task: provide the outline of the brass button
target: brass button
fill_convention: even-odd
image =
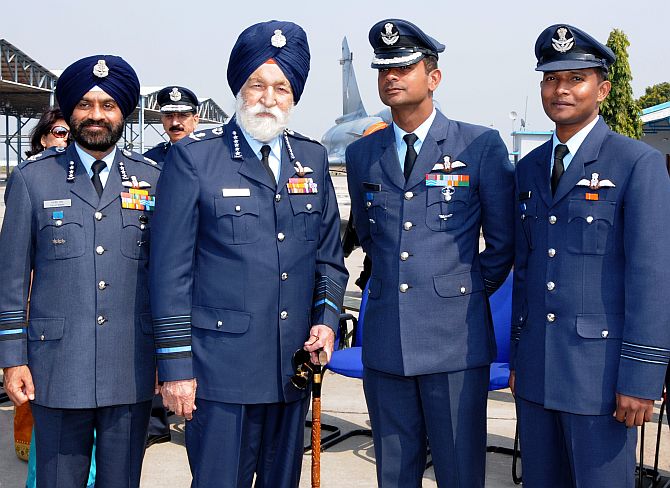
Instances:
[[[98,221],[102,220],[103,216],[104,215],[100,212],[95,212],[94,214],[94,218]]]
[[[146,230],[146,225],[144,224],[140,224],[140,229],[142,230]]]
[[[97,317],[97,323],[98,325],[102,325],[108,320],[103,316],[102,315]]]
[[[555,283],[551,281],[547,283],[546,286],[549,291],[551,291],[555,289]]]
[[[551,215],[549,218],[549,223],[553,225],[554,224],[557,222],[557,217],[555,215]]]
[[[284,310],[285,311],[281,311],[280,316],[281,319],[283,320],[287,319],[288,315],[288,312]]]
[[[280,242],[284,240],[285,238],[285,237],[284,233],[281,232],[277,234],[277,238]]]
[[[221,328],[223,324],[223,321],[219,320],[218,319],[216,326],[217,328]]]
[[[45,335],[43,334],[40,335],[40,340],[43,341],[45,340]]]
[[[594,219],[593,216],[589,216],[591,215],[587,216],[586,221],[589,225],[590,224],[592,223]]]
[[[104,280],[100,280],[98,284],[98,289],[100,290],[104,290],[108,285]]]
[[[399,287],[400,292],[405,293],[408,291],[409,287],[409,285],[405,283],[401,283]]]
[[[608,330],[603,330],[601,333],[601,337],[605,339],[607,338],[609,333]]]
[[[305,207],[308,211],[312,209],[313,207],[311,203],[307,203],[305,206]]]
[[[96,247],[96,252],[98,255],[102,255],[105,251],[104,247],[100,245]]]
[[[288,273],[285,272],[281,274],[281,280],[284,281],[288,279]]]
[[[553,248],[549,248],[551,249],[548,249],[547,253],[550,258],[553,258],[555,256],[556,252],[557,251]]]
[[[55,223],[56,226],[59,227],[61,226],[63,222],[61,221],[63,220],[56,220]]]
[[[410,200],[412,199],[414,195],[413,192],[409,191],[407,192],[405,192],[404,195],[405,200]]]
[[[370,208],[372,204],[372,203],[373,202],[367,201],[365,205],[366,205],[367,208]]]
[[[461,286],[459,291],[460,291],[461,294],[465,294],[467,290],[465,286]]]
[[[409,258],[409,254],[410,253],[402,251],[400,255],[400,259],[403,261],[405,261]]]
[[[281,196],[280,194],[276,194],[275,197],[275,202],[280,202],[282,197]]]
[[[239,205],[235,206],[235,210],[236,212],[240,212],[241,211],[241,207],[242,206]]]
[[[413,223],[408,221],[409,222],[404,222],[403,227],[403,228],[405,231],[409,231],[413,226]]]
[[[556,317],[554,313],[548,313],[546,316],[548,322],[554,322],[556,318]]]

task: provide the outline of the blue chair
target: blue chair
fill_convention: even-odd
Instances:
[[[490,374],[489,391],[501,390],[508,387],[510,374],[509,359],[511,322],[513,272],[510,273],[503,284],[489,298],[489,302],[497,349],[497,355],[490,368]],[[520,458],[518,432],[518,425],[515,430],[514,449],[500,446],[487,446],[487,452],[491,452],[512,455],[512,477],[515,484],[520,484],[522,480],[521,476],[517,474],[518,459]]]

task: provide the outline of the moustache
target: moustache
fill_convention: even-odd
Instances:
[[[91,119],[87,119],[80,124],[80,128],[83,129],[87,127],[96,126],[100,126],[105,128],[110,131],[113,129],[111,124],[106,122],[100,121],[96,121]]]

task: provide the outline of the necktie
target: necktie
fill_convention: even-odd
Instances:
[[[96,160],[92,165],[93,176],[92,176],[91,180],[96,191],[99,197],[103,192],[103,186],[100,177],[100,173],[104,170],[106,166],[106,162],[101,160]]]
[[[271,168],[269,162],[269,156],[271,149],[269,145],[263,145],[260,150],[262,157],[261,161],[265,169],[268,173],[273,181],[276,182],[276,178],[274,173]]]
[[[417,154],[415,150],[414,145],[418,138],[414,133],[409,133],[404,136],[403,139],[407,145],[407,149],[404,162],[404,172],[405,180],[408,180],[417,157]]]
[[[569,153],[568,145],[560,144],[555,147],[554,154],[554,163],[551,176],[551,183],[552,195],[555,194],[557,188],[561,177],[565,170],[563,162],[564,157]]]

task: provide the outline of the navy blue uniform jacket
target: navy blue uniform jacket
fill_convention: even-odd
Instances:
[[[284,142],[279,182],[277,186],[246,142],[233,120],[227,126],[193,134],[173,145],[168,154],[157,196],[167,202],[155,214],[151,264],[151,288],[159,374],[162,382],[197,377],[197,398],[228,403],[265,403],[297,400],[305,395],[288,381],[293,373],[291,357],[307,340],[311,325],[324,324],[335,330],[348,274],[344,266],[339,232],[340,220],[324,147],[318,143],[291,131],[286,132],[294,157],[314,172],[307,174],[317,184],[317,194],[288,194],[288,178],[298,177],[288,149]]]
[[[363,138],[350,145],[346,153],[348,183],[356,229],[365,252],[371,256],[373,265],[370,281],[363,344],[363,360],[366,367],[398,375],[412,375],[458,371],[490,364],[496,353],[493,329],[488,311],[487,293],[496,289],[508,274],[513,260],[513,168],[508,159],[506,148],[496,131],[448,119],[438,111],[419,153],[409,180],[405,181],[398,158],[392,126]],[[452,163],[458,161],[466,165],[452,169],[448,176],[462,175],[462,180],[469,178],[469,186],[454,186],[448,202],[440,187],[426,186],[426,174],[446,174],[432,169],[436,163],[442,163],[448,154]],[[479,254],[480,229],[486,241],[486,249]]]
[[[87,408],[134,403],[152,399],[155,370],[147,271],[152,214],[147,212],[122,208],[120,194],[125,191],[118,167],[122,160],[128,177],[134,176],[151,184],[150,193],[154,193],[160,170],[139,154],[118,150],[102,195],[98,196],[73,144],[66,151],[48,150],[33,159],[22,162],[13,171],[5,193],[6,209],[0,241],[0,367],[28,364],[35,384],[35,403],[52,408]],[[26,330],[26,312],[31,270],[33,274],[29,322]],[[74,167],[74,182],[67,181],[70,166]]]
[[[516,393],[523,398],[556,410],[589,415],[611,414],[615,408],[615,392],[650,399],[659,399],[670,352],[670,289],[666,286],[670,281],[670,211],[670,182],[662,155],[648,145],[613,133],[601,118],[586,137],[561,179],[555,195],[551,195],[549,174],[552,146],[551,140],[534,150],[519,162],[516,175],[516,251],[512,330],[511,367],[516,370]],[[591,180],[598,183],[599,188],[589,188]]]

